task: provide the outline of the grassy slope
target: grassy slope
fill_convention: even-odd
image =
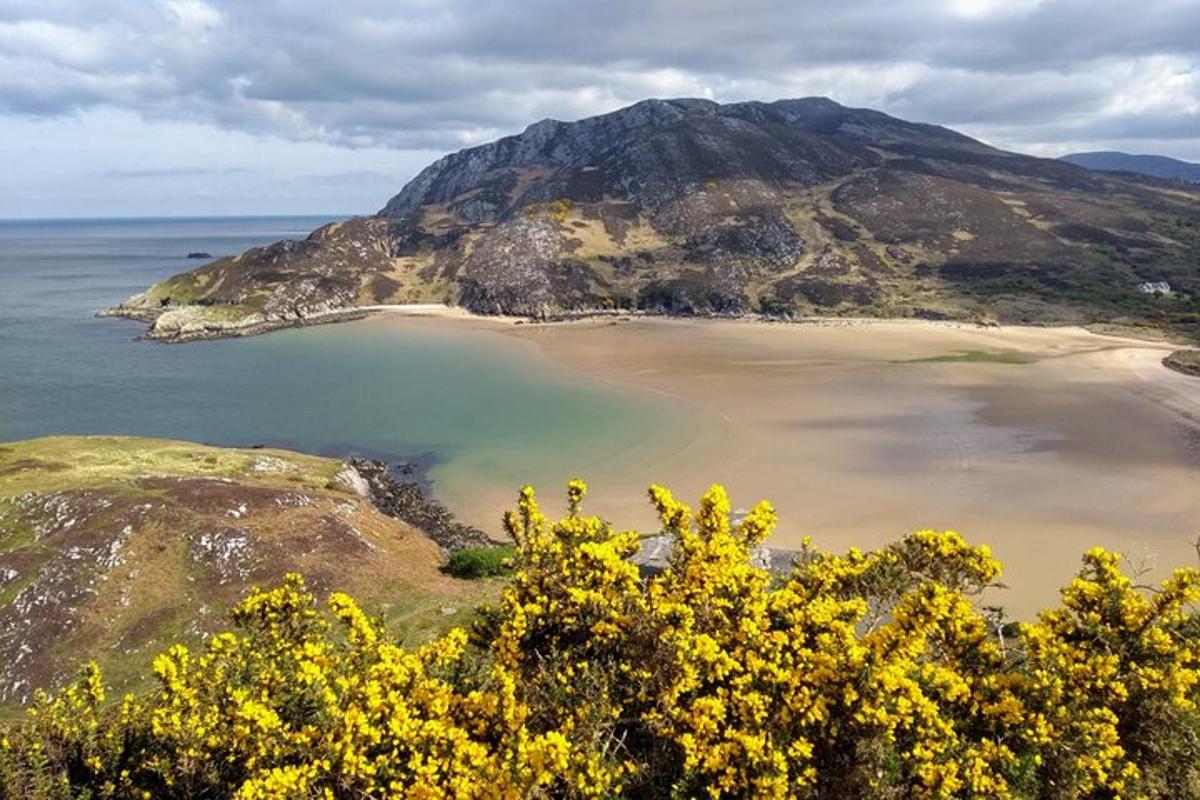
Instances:
[[[440,550],[420,532],[383,515],[337,477],[345,466],[339,461],[277,450],[216,448],[175,441],[121,437],[52,437],[0,445],[0,710],[12,711],[33,686],[57,684],[85,659],[97,658],[119,685],[128,685],[166,641],[194,641],[225,624],[224,613],[251,584],[271,584],[289,570],[304,573],[320,593],[341,589],[363,598],[371,612],[382,614],[401,638],[417,642],[468,616],[476,603],[493,591],[492,585],[459,581],[442,574]]]
[[[1168,355],[1164,360],[1164,365],[1183,374],[1200,377],[1200,350],[1179,350]]]

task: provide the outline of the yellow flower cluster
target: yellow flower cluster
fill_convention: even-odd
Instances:
[[[734,525],[724,489],[711,487],[694,511],[661,487],[650,487],[650,499],[675,546],[667,569],[646,579],[630,561],[641,538],[583,514],[584,483],[569,483],[567,517],[553,523],[540,512],[533,490],[526,487],[504,522],[517,547],[517,569],[493,607],[481,609],[472,631],[456,629],[417,651],[403,649],[347,595],[333,593],[323,614],[297,575],[272,590],[252,592],[233,612],[237,631],[212,637],[199,653],[174,645],[154,661],[157,691],[109,704],[97,667],[55,697],[40,695],[25,720],[0,737],[0,800],[11,798],[498,798],[1076,798],[1200,798],[1200,571],[1185,568],[1157,587],[1136,587],[1112,553],[1090,550],[1078,578],[1063,590],[1063,603],[1027,625],[1008,624],[981,611],[972,598],[997,581],[1001,568],[985,547],[973,547],[953,532],[922,531],[875,552],[821,553],[806,543],[789,575],[778,577],[752,564],[751,552],[776,526],[775,511],[763,502]]]

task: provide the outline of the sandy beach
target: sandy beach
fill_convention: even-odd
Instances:
[[[973,326],[885,321],[796,325],[648,319],[619,324],[598,320],[563,325],[505,326],[504,335],[520,337],[566,367],[679,398],[681,408],[696,406],[721,423],[702,427],[704,441],[661,458],[650,474],[625,474],[594,482],[596,505],[619,523],[644,523],[643,490],[649,480],[663,482],[692,499],[711,481],[724,482],[737,506],[768,497],[780,511],[779,546],[795,545],[807,533],[822,547],[873,546],[919,528],[954,528],[974,541],[988,542],[1007,565],[1004,605],[1021,615],[1055,599],[1057,588],[1073,574],[1081,552],[1095,544],[1117,550],[1158,573],[1196,561],[1192,543],[1200,534],[1200,381],[1161,367],[1169,346],[1094,334],[1083,330]],[[979,362],[967,353],[1002,354],[1013,361]],[[960,361],[927,361],[950,355]]]
[[[1094,334],[1077,328],[984,328],[960,324],[899,321],[837,321],[793,325],[735,321],[642,319],[619,322],[603,319],[544,325],[516,325],[460,320],[420,320],[424,324],[470,325],[486,333],[514,338],[560,366],[603,381],[672,398],[681,413],[696,416],[696,435],[684,446],[662,453],[629,452],[629,463],[592,463],[586,453],[563,455],[564,468],[590,479],[593,509],[622,526],[652,527],[643,495],[648,482],[661,482],[691,501],[712,481],[727,485],[735,506],[748,507],[762,497],[776,504],[782,521],[773,541],[780,547],[795,546],[805,534],[823,548],[871,547],[921,528],[951,528],[992,547],[1006,564],[1005,582],[1012,588],[995,599],[1016,615],[1027,615],[1057,598],[1057,588],[1071,577],[1084,550],[1096,544],[1117,550],[1157,574],[1197,560],[1191,543],[1200,533],[1200,381],[1161,367],[1168,345]],[[496,487],[454,500],[471,519],[492,519],[511,495],[512,487]],[[419,321],[382,317],[371,324],[412,325]]]

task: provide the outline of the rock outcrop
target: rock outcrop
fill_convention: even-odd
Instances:
[[[477,547],[485,547],[495,544],[483,531],[456,521],[451,511],[428,495],[417,482],[396,480],[386,462],[364,458],[351,458],[349,463],[357,475],[361,477],[367,496],[380,511],[415,527],[448,552]]]

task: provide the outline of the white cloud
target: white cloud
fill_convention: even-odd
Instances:
[[[1102,111],[1107,115],[1121,115],[1145,113],[1153,111],[1172,111],[1195,114],[1200,111],[1200,64],[1177,56],[1153,56],[1119,64],[1114,71],[1117,79],[1112,81],[1112,91]]]
[[[96,29],[86,30],[59,23],[36,19],[24,19],[14,22],[0,22],[0,53],[16,56],[44,59],[52,63],[65,64],[81,68],[104,66],[105,57],[111,50],[112,44],[104,32]]]
[[[185,29],[193,31],[201,31],[211,29],[220,25],[224,19],[220,11],[202,0],[164,0],[163,5],[166,12],[176,23]]]
[[[1015,16],[1029,13],[1042,4],[1043,0],[949,0],[949,11],[954,15],[971,19],[977,19],[1004,16]]]

